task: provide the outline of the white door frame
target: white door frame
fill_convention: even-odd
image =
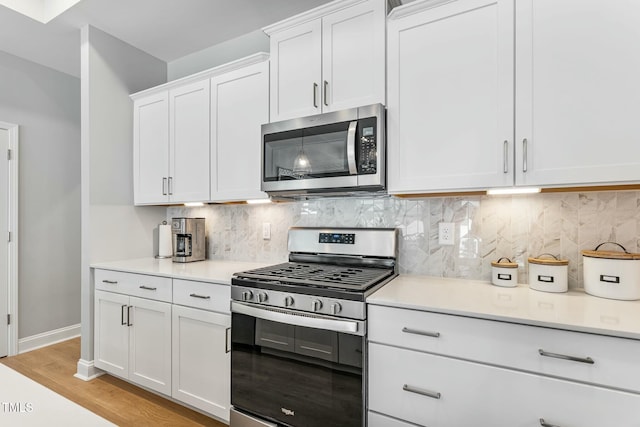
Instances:
[[[18,239],[19,235],[18,230],[18,172],[19,160],[18,153],[19,131],[18,125],[4,122],[0,122],[0,129],[4,129],[8,131],[9,137],[9,146],[10,154],[0,153],[1,156],[7,156],[8,162],[8,223],[10,235],[10,239],[8,243],[8,270],[9,268],[8,310],[11,320],[8,330],[8,355],[10,356],[18,354]]]

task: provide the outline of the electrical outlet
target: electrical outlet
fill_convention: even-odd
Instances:
[[[271,236],[271,227],[270,223],[266,223],[265,221],[262,226],[262,234],[263,240],[270,240]]]
[[[450,223],[441,222],[439,225],[439,245],[454,245],[454,238],[455,240],[454,231],[454,223]]]

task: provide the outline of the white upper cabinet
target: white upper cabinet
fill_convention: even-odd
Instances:
[[[209,197],[209,79],[171,89],[167,89],[134,98],[134,203],[139,205],[144,204],[158,204],[206,201]]]
[[[635,142],[640,131],[637,119],[640,115],[640,53],[636,46],[640,31],[637,21],[640,14],[640,2],[625,0],[607,2],[592,0],[459,0],[447,2],[429,0],[410,3],[393,11],[388,25],[388,151],[389,191],[396,194],[428,192],[469,191],[517,185],[533,185],[550,187],[636,183],[640,181],[640,145]]]
[[[168,188],[170,201],[178,203],[209,200],[209,81],[208,79],[169,90],[170,108],[170,146],[170,170]]]
[[[267,194],[260,191],[261,151],[261,124],[269,122],[269,65],[268,60],[211,78],[211,201],[230,201],[267,198]]]
[[[472,189],[509,185],[513,182],[513,0],[459,0],[436,7],[429,6],[434,2],[411,4],[401,10],[395,10],[389,24],[388,111],[387,109],[389,190],[392,194],[439,190]]]
[[[169,171],[169,113],[168,91],[162,92],[134,100],[134,153],[133,157],[134,185],[134,198],[135,204],[145,204],[169,201],[167,191]]]
[[[271,97],[270,107],[271,122],[376,103],[385,103],[385,32],[386,0],[345,0],[333,2],[263,29],[270,37],[271,59],[271,75],[270,79]]]
[[[640,81],[640,50],[637,45],[640,38],[640,2],[633,0],[600,1],[596,0],[519,0],[516,4],[516,98],[517,184],[536,185],[576,185],[604,183],[627,183],[640,181]],[[522,150],[526,140],[526,150]]]

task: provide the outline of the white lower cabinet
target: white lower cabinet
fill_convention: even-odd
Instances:
[[[171,307],[169,303],[98,290],[95,291],[95,366],[148,388],[168,395],[171,390]]]
[[[230,292],[228,285],[217,284],[97,269],[94,272],[95,293],[94,360],[96,367],[127,380],[185,403],[226,422],[229,422],[230,394],[230,331],[231,321],[229,308]]]
[[[417,425],[433,427],[448,426],[518,426],[595,427],[608,426],[625,427],[640,426],[640,385],[634,380],[636,368],[626,360],[637,357],[639,343],[633,340],[565,331],[451,315],[375,306],[369,306],[369,399],[369,427]],[[560,349],[558,353],[546,352],[548,348]],[[587,356],[569,360],[566,356]]]
[[[230,316],[203,310],[175,305],[173,308],[172,373],[173,384],[172,397],[191,405],[226,421],[229,421],[230,391],[230,346],[228,342],[231,322]]]

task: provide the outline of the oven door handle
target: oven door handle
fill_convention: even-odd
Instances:
[[[305,327],[328,330],[356,335],[364,336],[365,332],[364,321],[336,319],[304,313],[300,314],[294,311],[277,308],[271,308],[259,307],[241,302],[231,301],[231,313],[237,313],[266,320],[271,321]]]

